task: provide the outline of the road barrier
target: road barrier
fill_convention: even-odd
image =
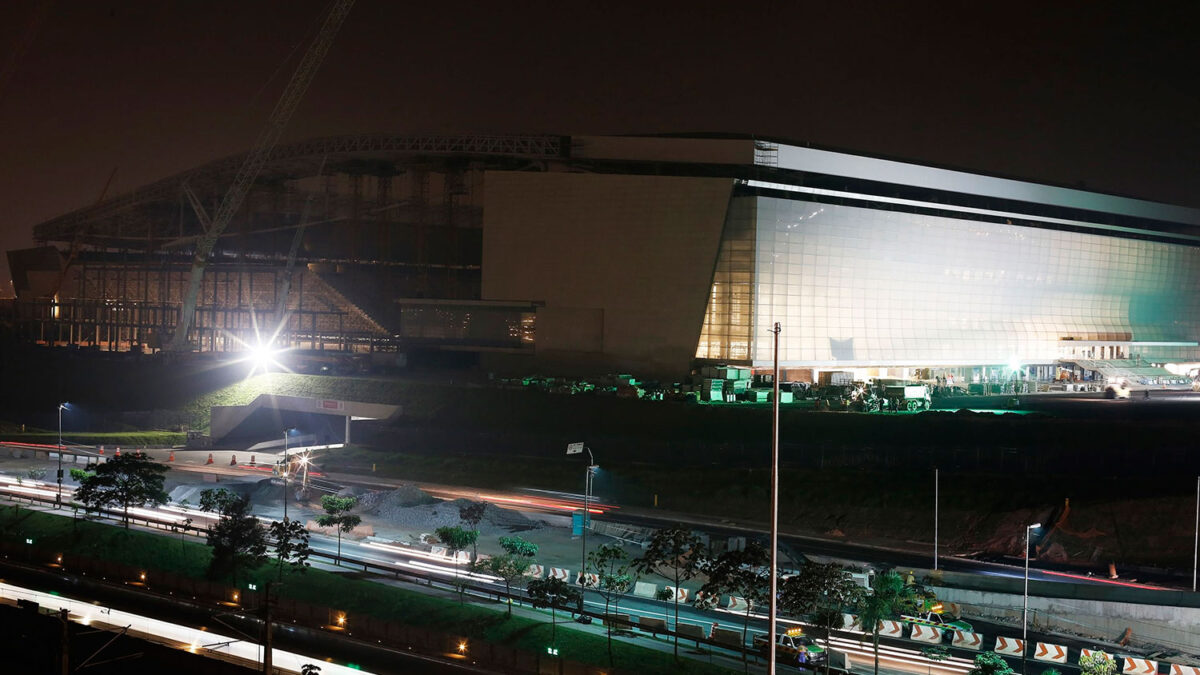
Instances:
[[[1131,675],[1157,675],[1158,667],[1157,661],[1156,661],[1125,656],[1122,660],[1122,664],[1121,673]]]
[[[539,564],[531,564],[523,575],[530,577],[540,579],[544,573],[544,566]]]
[[[1067,647],[1038,641],[1033,658],[1036,660],[1057,663],[1067,663]]]
[[[994,651],[999,654],[1015,656],[1023,656],[1025,651],[1024,641],[1020,639],[1003,637],[997,637]]]
[[[654,599],[656,595],[656,586],[652,583],[637,581],[635,585],[633,594],[636,596],[650,599]]]
[[[903,629],[903,623],[891,620],[881,620],[879,623],[879,635],[882,637],[891,637],[898,638],[902,637]]]
[[[582,573],[576,577],[576,581],[578,585],[596,588],[599,584],[599,575],[594,573]]]
[[[665,588],[670,594],[674,602],[686,602],[688,597],[688,589],[681,587],[674,587],[666,586]]]
[[[559,579],[565,582],[570,580],[570,570],[563,568],[550,567],[549,578]]]
[[[941,643],[942,638],[942,630],[936,627],[919,624],[912,624],[912,628],[909,639],[920,642],[935,644]]]
[[[1175,664],[1170,664],[1171,668],[1170,675],[1200,675],[1200,667]]]
[[[1088,657],[1094,654],[1098,654],[1102,655],[1108,659],[1106,660],[1112,661],[1114,657],[1110,654],[1101,650],[1094,650],[1085,648],[1081,650],[1080,658]]]
[[[983,635],[979,633],[957,630],[953,632],[952,641],[952,645],[958,647],[977,651],[982,649]]]
[[[730,596],[728,605],[727,605],[726,609],[736,612],[746,612],[749,607],[748,603],[744,598],[736,596]]]
[[[846,630],[861,629],[859,618],[857,615],[847,613],[843,613],[843,624],[842,628]]]

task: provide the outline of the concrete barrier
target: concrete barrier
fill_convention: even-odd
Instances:
[[[1170,675],[1200,675],[1200,667],[1175,664],[1169,664],[1171,667]]]
[[[1102,655],[1108,659],[1106,660],[1112,661],[1114,657],[1110,654],[1101,650],[1095,650],[1083,648],[1081,651],[1080,658],[1088,657],[1094,654],[1098,654]]]
[[[1023,640],[1005,637],[997,637],[994,649],[995,653],[1014,656],[1023,656],[1025,651],[1025,645]]]
[[[982,649],[983,635],[979,633],[957,630],[953,632],[952,641],[952,645],[959,647],[978,651]]]
[[[746,612],[749,606],[747,600],[741,597],[735,596],[729,596],[729,602],[726,609],[736,612]]]
[[[687,601],[688,595],[688,589],[681,587],[674,587],[666,586],[665,588],[671,593],[673,600],[682,603]]]
[[[942,639],[942,633],[941,629],[931,626],[913,623],[909,639],[920,642],[935,644],[939,644]]]
[[[576,581],[578,585],[594,588],[598,587],[599,583],[599,575],[594,573],[582,573],[576,577]]]
[[[1157,675],[1158,665],[1156,661],[1125,656],[1122,659],[1121,673],[1129,675]]]
[[[857,629],[861,630],[861,625],[859,621],[859,617],[856,615],[847,613],[843,613],[843,624],[842,628],[845,630],[852,630]]]
[[[1067,663],[1067,647],[1043,642],[1037,642],[1033,658],[1036,660],[1057,663]]]
[[[570,569],[551,567],[549,573],[549,578],[559,579],[565,582],[570,580]]]
[[[657,589],[656,585],[651,583],[639,581],[635,583],[634,591],[634,595],[640,597],[651,599],[655,598]]]
[[[524,576],[540,579],[544,573],[544,566],[539,564],[531,564],[527,569]]]
[[[902,637],[903,629],[903,625],[900,621],[884,620],[879,621],[879,635],[882,637],[891,637],[898,638]]]

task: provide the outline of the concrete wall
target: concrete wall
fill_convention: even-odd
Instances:
[[[566,173],[488,172],[485,177],[482,294],[484,300],[516,300],[545,302],[537,311],[536,343],[538,360],[544,363],[585,362],[594,367],[670,376],[685,375],[694,357],[732,186],[730,179]]]
[[[1200,609],[1184,607],[1078,599],[1049,598],[1030,595],[1028,600],[1030,625],[1045,629],[1086,635],[1112,643],[1128,628],[1132,629],[1134,643],[1150,643],[1189,650],[1194,653],[1200,643]],[[933,587],[939,600],[961,604],[964,616],[1015,621],[1012,636],[1019,636],[1023,595],[942,587]]]

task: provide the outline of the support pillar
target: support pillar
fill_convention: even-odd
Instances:
[[[345,422],[344,443],[348,446],[351,442],[351,416],[347,415],[345,418]]]

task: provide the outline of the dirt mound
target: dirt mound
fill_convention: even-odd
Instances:
[[[439,527],[461,525],[460,508],[475,503],[470,500],[460,499],[445,502],[437,500],[414,488],[412,488],[433,502],[423,501],[417,504],[403,505],[404,500],[387,493],[366,511],[392,525],[430,532]],[[488,504],[478,528],[481,536],[491,536],[540,528],[541,522],[531,520],[518,512]]]
[[[361,511],[372,513],[376,513],[417,506],[440,503],[437,499],[426,493],[416,486],[411,484],[404,484],[393,490],[367,492],[358,496]]]

